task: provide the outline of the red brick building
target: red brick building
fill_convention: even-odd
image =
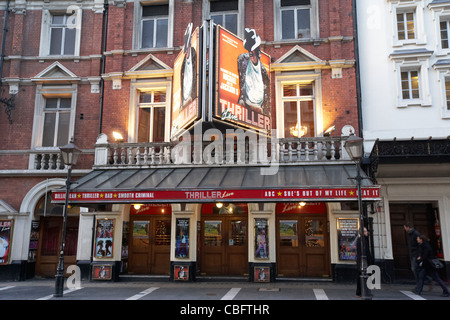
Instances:
[[[288,170],[307,171],[288,187],[277,177],[279,185],[250,186],[251,190],[267,188],[288,194],[273,200],[247,196],[229,201],[241,213],[223,218],[217,214],[217,191],[223,195],[228,189],[221,184],[215,188],[182,189],[187,192],[215,192],[213,197],[198,200],[175,198],[168,200],[153,198],[138,202],[130,198],[120,201],[74,201],[69,211],[69,222],[65,256],[68,264],[78,264],[84,277],[90,276],[94,266],[104,264],[112,266],[113,280],[126,273],[169,275],[176,280],[179,267],[190,268],[188,276],[215,275],[256,276],[256,268],[268,268],[271,282],[278,277],[324,277],[337,280],[354,266],[353,259],[342,256],[337,244],[342,245],[337,223],[358,217],[356,198],[337,195],[355,184],[346,177],[354,175],[354,165],[343,150],[343,142],[350,133],[358,133],[358,107],[352,1],[284,0],[244,0],[88,1],[33,2],[23,1],[0,1],[0,10],[7,19],[0,22],[7,28],[2,65],[1,98],[13,103],[0,105],[9,111],[0,116],[0,219],[13,222],[12,232],[5,234],[10,244],[8,255],[0,267],[0,278],[22,279],[34,276],[53,276],[57,262],[62,206],[51,202],[52,192],[64,186],[67,172],[59,155],[59,148],[72,138],[83,153],[73,172],[74,179],[87,175],[73,186],[75,192],[109,192],[142,190],[137,187],[125,189],[118,186],[130,182],[122,176],[137,177],[141,185],[153,174],[143,170],[164,170],[208,168],[207,163],[180,165],[161,150],[170,150],[178,141],[174,136],[172,109],[177,100],[175,89],[176,63],[185,42],[185,31],[190,23],[201,34],[199,48],[209,53],[200,60],[199,77],[207,78],[218,66],[209,56],[216,53],[216,29],[212,30],[214,42],[209,42],[209,20],[219,24],[241,39],[245,38],[245,28],[253,29],[260,38],[260,50],[269,56],[271,134],[278,140],[271,144],[270,163],[277,163],[286,177],[293,174]],[[114,220],[112,255],[99,256],[95,244],[99,238],[91,232],[107,219]],[[268,232],[267,255],[256,257],[256,233],[261,222]],[[113,190],[99,184],[84,190],[92,175],[108,174],[118,179]],[[178,253],[177,237],[182,222],[191,239],[188,256]],[[219,163],[228,170],[246,170],[252,167],[248,157],[243,162]],[[299,194],[318,192],[329,187],[331,195],[312,198]],[[200,100],[207,108],[214,98],[216,86]],[[220,79],[213,77],[201,83],[200,94]],[[222,131],[239,128],[239,124],[220,122]],[[144,192],[150,193],[175,189],[172,185],[164,190],[154,186]],[[211,118],[199,118],[209,125],[220,118],[217,114]],[[113,139],[113,131],[123,134],[123,141]],[[291,214],[288,218],[280,213],[290,206]],[[285,187],[293,188],[297,195],[289,195]],[[221,260],[215,265],[204,264],[217,258]],[[134,209],[133,204],[145,204],[144,209]],[[219,178],[205,175],[204,180]],[[193,131],[192,123],[184,128]],[[366,199],[377,199],[376,193]],[[145,245],[145,238],[154,239]],[[139,235],[139,227],[146,229]],[[292,205],[305,202],[305,206]]]

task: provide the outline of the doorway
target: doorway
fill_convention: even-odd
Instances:
[[[407,236],[403,226],[407,223],[411,223],[417,231],[430,239],[430,244],[437,253],[439,249],[437,246],[436,235],[434,230],[435,224],[438,220],[438,215],[433,208],[432,203],[390,203],[389,206],[391,225],[392,244],[394,263],[394,275],[396,278],[407,279],[414,279],[411,269],[410,264]]]
[[[324,203],[309,203],[302,206],[295,204],[284,203],[277,205],[277,273],[279,277],[330,277],[331,273],[329,236],[326,212],[326,207]]]
[[[43,277],[54,277],[56,274],[60,255],[63,218],[61,217],[40,217],[39,238],[40,239],[37,253],[35,275]],[[79,224],[79,217],[67,217],[65,246],[64,255],[64,273],[69,265],[76,265],[76,259]]]
[[[129,257],[128,266],[128,272],[134,274],[144,274],[167,275],[170,273],[170,251],[171,229],[171,217],[166,215],[141,215],[137,216],[131,216],[130,221]]]
[[[243,276],[248,274],[248,224],[247,205],[223,204],[224,211],[204,204],[202,212],[200,239],[201,246],[200,253],[200,273],[203,275],[211,275],[218,276],[222,275],[233,276]],[[207,209],[211,209],[211,212]]]

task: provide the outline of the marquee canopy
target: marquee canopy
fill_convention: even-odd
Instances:
[[[217,201],[230,202],[340,201],[358,200],[356,180],[356,169],[354,165],[335,165],[280,166],[273,175],[261,175],[262,166],[226,167],[222,166],[214,167],[192,167],[117,169],[105,169],[92,171],[71,185],[69,203],[150,203],[213,202]],[[380,200],[379,186],[373,185],[362,172],[362,199],[366,201],[373,201]],[[53,193],[53,203],[64,203],[66,192],[62,189]]]

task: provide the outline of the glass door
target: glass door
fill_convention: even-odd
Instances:
[[[277,235],[278,239],[277,264],[278,276],[285,277],[330,277],[330,267],[327,222],[326,217],[317,215],[313,216],[295,215],[291,215],[288,217],[278,219],[278,228]]]
[[[225,217],[213,217],[203,218],[201,236],[201,273],[207,275],[243,275],[248,273],[248,264],[247,217]]]
[[[132,219],[130,223],[131,229],[130,235],[129,262],[128,269],[130,273],[139,274],[169,274],[170,270],[170,247],[171,221],[171,217],[145,216],[140,216]]]

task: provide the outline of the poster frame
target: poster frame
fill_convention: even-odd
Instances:
[[[110,259],[114,258],[114,239],[115,223],[115,219],[105,218],[98,218],[96,221],[95,235],[94,248],[94,258],[99,259]],[[99,254],[99,250],[97,250],[100,243],[101,240],[102,249],[107,249],[107,246],[103,244],[103,241],[111,241],[110,249],[110,255],[106,251],[105,255]],[[110,236],[106,237],[102,237],[99,232],[99,228],[105,227],[104,223],[109,225],[109,230],[103,230],[108,232]]]

